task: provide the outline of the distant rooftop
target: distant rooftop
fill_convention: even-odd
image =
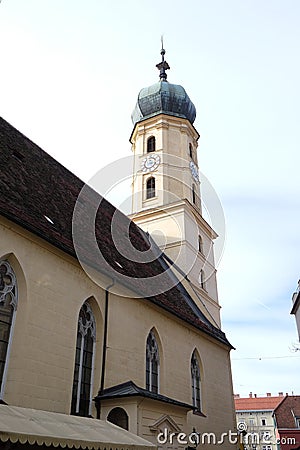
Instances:
[[[276,396],[272,396],[271,393],[267,393],[267,396],[259,397],[254,394],[250,393],[248,397],[241,398],[237,393],[234,397],[235,407],[236,411],[254,411],[258,410],[259,411],[263,410],[268,411],[273,411],[283,400],[286,396],[281,392]]]

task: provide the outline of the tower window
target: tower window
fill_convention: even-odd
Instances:
[[[11,266],[7,260],[2,260],[0,263],[0,399],[3,399],[7,370],[8,367],[9,351],[11,343],[18,298],[17,293],[17,283],[15,274]]]
[[[201,270],[200,273],[199,279],[201,288],[204,289],[205,289],[205,275],[203,270]]]
[[[196,202],[196,197],[195,186],[193,183],[192,188],[192,201],[194,205]]]
[[[155,179],[154,177],[150,177],[147,181],[146,186],[146,198],[149,199],[155,197]]]
[[[191,143],[189,143],[189,154],[191,159],[193,159],[193,148]]]
[[[146,389],[154,393],[158,393],[159,377],[159,354],[157,342],[154,334],[151,330],[147,338],[146,349]]]
[[[152,136],[148,138],[147,143],[147,153],[152,152],[154,152],[156,149],[156,141],[154,136]]]
[[[196,353],[195,349],[194,351],[191,360],[191,368],[192,390],[192,399],[194,408],[196,408],[199,412],[201,409],[201,388],[200,369],[199,362]]]
[[[199,234],[198,239],[198,249],[200,253],[203,253],[203,241],[201,236]]]
[[[74,414],[82,416],[87,416],[91,415],[92,395],[92,376],[94,365],[94,360],[96,336],[96,329],[95,320],[90,306],[86,301],[80,310],[78,324],[77,338],[74,373],[72,397],[71,414]]]

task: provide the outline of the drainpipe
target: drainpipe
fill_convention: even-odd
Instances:
[[[112,283],[106,287],[105,292],[105,302],[104,323],[104,333],[103,337],[102,358],[102,363],[101,378],[99,394],[97,395],[101,395],[104,389],[105,375],[106,362],[107,346],[108,323],[108,318],[109,292],[110,288],[114,286],[115,282],[116,281],[112,280]],[[100,401],[100,399],[96,406],[97,410],[97,419],[100,419],[101,408]]]

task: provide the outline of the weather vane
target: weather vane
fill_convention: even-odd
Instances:
[[[156,66],[160,72],[160,74],[159,76],[161,81],[167,81],[167,77],[166,70],[170,69],[170,68],[168,64],[165,60],[164,57],[165,53],[165,49],[163,47],[163,36],[161,36],[161,44],[162,46],[161,51],[162,61],[158,64]]]

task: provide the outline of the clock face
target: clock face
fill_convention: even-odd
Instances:
[[[158,155],[149,155],[149,156],[143,159],[141,163],[141,168],[143,172],[151,172],[157,169],[160,163],[160,156]]]
[[[189,166],[190,166],[191,173],[195,181],[199,182],[199,176],[198,169],[194,162],[192,161],[191,161]]]

